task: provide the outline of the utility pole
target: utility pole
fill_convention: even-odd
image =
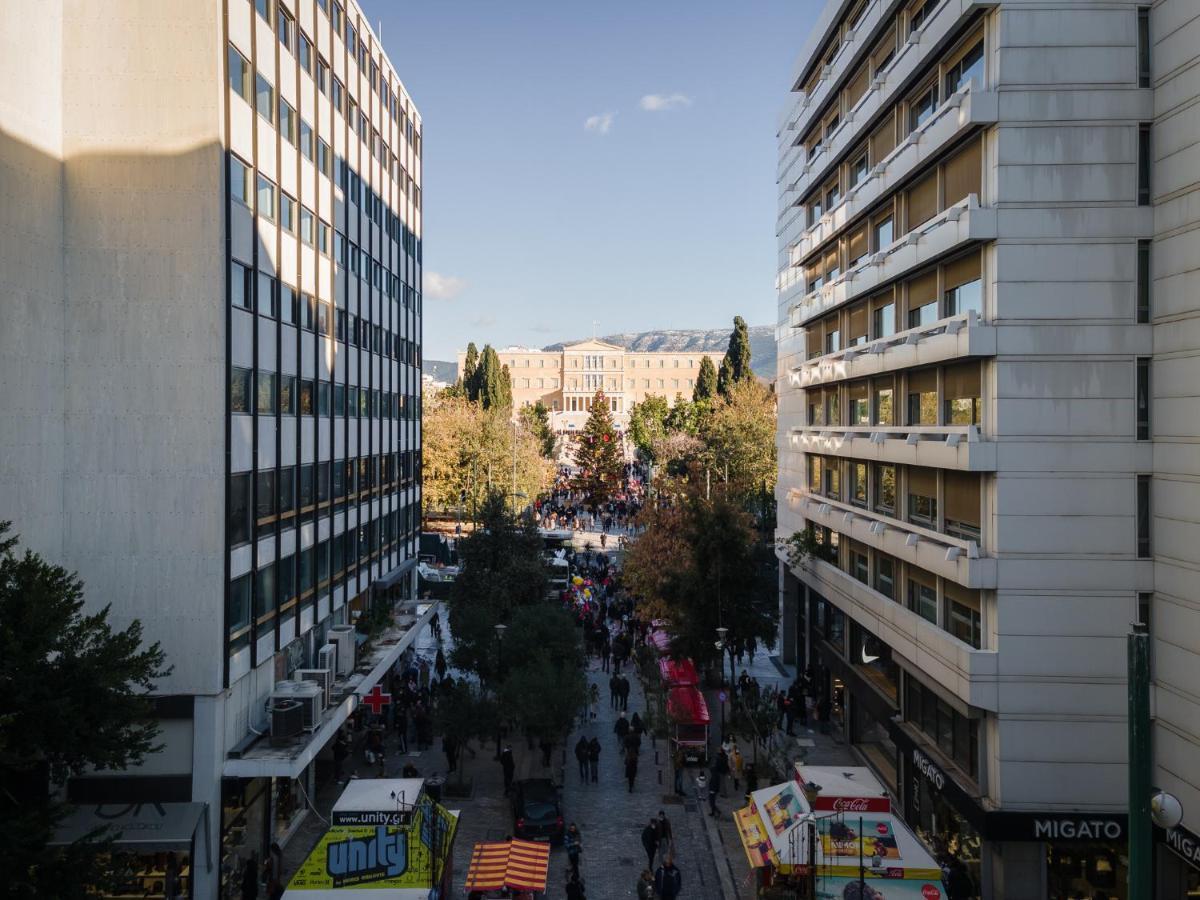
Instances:
[[[1149,703],[1150,674],[1148,625],[1140,622],[1134,624],[1127,638],[1128,690],[1128,727],[1129,843],[1128,900],[1151,900],[1153,846],[1151,807],[1152,774],[1151,727]]]
[[[516,507],[517,495],[517,441],[518,435],[516,423],[512,422],[512,492],[512,511],[515,518],[517,511]]]

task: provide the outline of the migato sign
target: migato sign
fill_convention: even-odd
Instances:
[[[927,756],[918,749],[914,747],[912,751],[912,761],[917,770],[935,787],[940,791],[945,788],[946,776]]]
[[[1119,840],[1123,835],[1123,829],[1120,822],[1105,818],[1034,818],[1033,833],[1034,839],[1059,840]]]

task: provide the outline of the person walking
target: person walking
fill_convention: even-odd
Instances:
[[[579,862],[582,850],[581,835],[576,823],[572,822],[565,833],[564,840],[564,845],[571,869],[571,874],[574,878],[579,879]]]
[[[506,797],[510,793],[515,769],[515,760],[510,746],[506,744],[500,756],[500,762],[503,770],[504,786],[504,792]]]
[[[589,742],[588,747],[588,758],[591,782],[596,784],[598,780],[598,762],[601,750],[601,745],[598,737],[593,736]]]
[[[628,679],[623,675],[619,676],[620,686],[620,709],[624,711],[628,710],[628,700],[631,687]]]
[[[625,777],[629,785],[628,789],[629,793],[633,793],[638,767],[638,756],[635,750],[626,754],[625,769]]]
[[[408,711],[407,706],[401,705],[397,710],[395,715],[394,724],[398,740],[398,752],[401,754],[407,754],[408,750]]]
[[[621,712],[619,717],[612,728],[617,737],[619,747],[623,747],[626,737],[630,731],[630,724],[626,717],[624,712]]]
[[[447,669],[447,663],[442,649],[439,647],[436,653],[435,660],[435,668],[439,682],[444,680]]]
[[[674,791],[676,795],[681,796],[685,795],[683,784],[683,776],[686,763],[685,755],[680,747],[676,746],[672,753],[672,757],[674,773]]]
[[[655,900],[654,876],[648,867],[641,874],[637,882],[636,888],[636,892],[638,900]]]
[[[735,792],[740,791],[740,783],[744,770],[744,759],[735,742],[732,747],[730,757],[732,771],[733,783]]]
[[[671,825],[665,814],[664,810],[660,809],[658,813],[657,820],[659,840],[659,850],[665,862],[666,857],[672,853],[674,849],[673,840],[673,833]]]
[[[682,887],[682,876],[680,870],[676,867],[672,856],[668,855],[661,866],[656,870],[654,882],[655,891],[660,900],[675,900],[680,894]]]
[[[580,776],[585,783],[588,779],[588,767],[589,745],[587,737],[581,736],[574,749],[574,753],[578,763]]]
[[[653,867],[658,850],[660,839],[659,827],[657,819],[652,818],[642,831],[641,840],[644,849],[647,855],[648,867]]]
[[[447,735],[443,737],[443,750],[447,759],[448,771],[452,773],[456,771],[459,751],[458,739],[451,735]]]
[[[609,672],[612,652],[611,643],[606,630],[602,638],[602,643],[600,652],[600,656],[602,664],[602,671]]]
[[[591,683],[589,690],[589,697],[590,719],[594,721],[597,717],[598,706],[600,698],[600,691],[598,683]]]
[[[610,676],[609,684],[610,692],[610,708],[617,709],[619,705],[619,700],[620,684],[619,677],[614,671]]]

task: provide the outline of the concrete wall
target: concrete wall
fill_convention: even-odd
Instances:
[[[10,520],[23,545],[56,561],[62,558],[62,529],[64,434],[64,328],[61,131],[61,53],[62,5],[61,1],[10,0],[0,18],[0,306],[4,317],[0,332],[0,480],[0,521]]]
[[[1155,167],[1152,189],[1155,204],[1151,270],[1154,335],[1152,428],[1155,438],[1152,537],[1155,555],[1151,627],[1153,638],[1155,784],[1181,798],[1185,813],[1184,826],[1200,833],[1200,635],[1200,422],[1197,416],[1200,392],[1197,370],[1200,342],[1200,149],[1200,8],[1191,0],[1168,0],[1154,7],[1151,22],[1155,103],[1152,139]]]

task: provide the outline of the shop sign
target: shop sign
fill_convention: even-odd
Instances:
[[[917,770],[935,787],[940,791],[944,790],[946,783],[946,776],[920,749],[912,747],[912,761]]]
[[[1170,849],[1195,868],[1200,869],[1200,837],[1180,825],[1165,831],[1164,843]]]
[[[1000,811],[988,813],[987,837],[996,840],[1064,842],[1118,842],[1125,840],[1127,816],[1123,815],[1105,814],[1010,813]]]
[[[343,811],[333,811],[330,823],[335,826],[372,826],[379,825],[397,827],[407,824],[412,814],[408,811],[373,811],[345,810]]]
[[[327,843],[327,870],[332,878],[332,887],[376,882],[399,876],[407,869],[407,833],[380,826],[363,835],[347,836],[344,840]]]

